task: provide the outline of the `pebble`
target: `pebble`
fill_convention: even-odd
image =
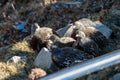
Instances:
[[[16,64],[22,62],[26,62],[27,58],[26,56],[14,56],[8,60],[7,63],[15,63]]]

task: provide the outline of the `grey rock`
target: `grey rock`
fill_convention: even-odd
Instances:
[[[76,8],[81,7],[82,3],[83,2],[77,1],[70,1],[66,2],[64,1],[59,1],[57,5],[58,5],[62,8]]]
[[[37,67],[39,67],[46,70],[47,69],[49,69],[52,63],[53,63],[51,57],[51,53],[47,48],[43,47],[37,56],[34,62],[34,65]]]
[[[116,15],[120,15],[120,10],[114,10],[113,9],[112,14]]]
[[[120,73],[118,73],[113,76],[113,80],[120,80]]]
[[[118,73],[113,76],[108,79],[110,80],[120,80],[120,73]]]
[[[82,3],[78,1],[73,1],[71,2],[62,2],[63,4],[72,5],[80,5]]]
[[[73,24],[68,24],[68,25],[56,31],[59,36],[61,37],[65,36],[63,37],[71,37],[72,32],[74,28]]]
[[[110,36],[112,32],[112,30],[105,25],[103,24],[99,21],[96,21],[94,22],[95,26],[94,27],[99,31],[108,39]]]

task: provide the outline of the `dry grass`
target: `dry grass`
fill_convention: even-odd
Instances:
[[[30,48],[28,43],[26,42],[28,41],[21,41],[23,42],[19,42],[11,46],[9,46],[4,48],[5,50],[5,52],[2,48],[0,51],[0,54],[2,54],[0,57],[0,62],[1,60],[0,65],[0,80],[2,80],[10,78],[9,80],[15,80],[12,78],[17,78],[22,75],[27,75],[27,72],[28,74],[30,70],[34,67],[33,64],[34,59],[36,56],[36,55],[32,49]],[[16,55],[25,55],[27,56],[27,60],[26,64],[25,62],[17,64],[11,63],[12,64],[7,64],[7,60]],[[12,76],[14,77],[11,77]]]
[[[21,64],[22,65],[18,64],[8,64],[1,62],[0,63],[0,80],[3,80],[15,75],[20,73],[25,74],[23,72],[25,71],[22,70],[25,65]]]

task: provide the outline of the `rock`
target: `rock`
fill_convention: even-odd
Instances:
[[[113,80],[120,80],[120,73],[118,73],[113,76]]]
[[[109,79],[110,80],[120,80],[120,73],[115,74],[112,78],[111,76]]]
[[[76,1],[70,1],[72,2],[68,1],[70,2],[62,1],[58,1],[56,4],[52,5],[51,4],[51,8],[50,6],[51,10],[55,10],[66,9],[67,8],[68,9],[79,8],[81,6],[82,2]]]
[[[99,21],[96,21],[94,22],[95,26],[94,27],[99,31],[108,39],[109,39],[111,34],[112,34],[112,30],[105,25],[103,24]]]
[[[116,15],[120,15],[120,10],[118,10],[114,9],[113,11],[112,9],[112,14]]]
[[[7,63],[17,63],[15,64],[22,62],[26,62],[27,58],[26,56],[14,56],[8,60]]]
[[[67,5],[80,5],[82,3],[78,1],[74,1],[72,2],[60,2]]]
[[[57,3],[60,4],[60,5],[65,7],[66,6],[70,7],[68,8],[80,7],[82,2],[77,1],[73,1],[69,2],[71,1],[67,2],[62,1]]]
[[[76,1],[70,1],[64,2],[66,1],[61,1],[56,4],[61,8],[66,9],[66,8],[68,9],[72,9],[79,8],[81,6],[82,2]]]
[[[64,37],[62,36],[67,37],[71,37],[71,35],[73,31],[74,27],[73,24],[70,24],[56,31],[60,37]]]
[[[50,51],[46,48],[45,47],[41,49],[41,50],[35,59],[34,64],[36,67],[41,67],[39,68],[45,69],[45,70],[50,68],[53,62],[52,63],[51,55],[52,55]]]
[[[37,68],[33,68],[35,69],[32,69],[30,74],[29,75],[29,79],[31,80],[35,80],[42,77],[47,75],[47,74],[43,69]]]

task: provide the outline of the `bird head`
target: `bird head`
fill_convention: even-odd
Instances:
[[[85,33],[82,31],[77,31],[75,37],[78,38],[82,38],[86,37]]]

